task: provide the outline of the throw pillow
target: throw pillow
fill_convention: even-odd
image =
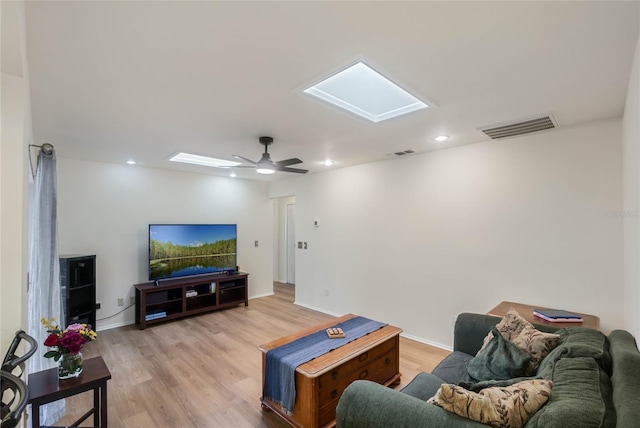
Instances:
[[[546,355],[558,345],[561,339],[560,334],[546,333],[542,332],[536,329],[532,326],[525,326],[519,334],[511,339],[516,346],[525,351],[532,357],[525,373],[530,376],[535,375],[539,365]]]
[[[477,393],[466,390],[459,386],[451,384],[443,384],[428,402],[439,406],[446,410],[457,414],[463,417],[497,428],[516,428],[523,427],[532,415],[546,403],[551,392],[552,382],[548,380],[541,380],[537,379],[520,382],[508,387],[502,387],[486,388]]]
[[[496,326],[496,327],[505,339],[510,340],[522,332],[525,327],[529,327],[534,328],[532,324],[521,316],[515,309],[511,307]],[[476,355],[480,353],[489,343],[493,337],[493,333],[489,332],[484,340],[483,345]]]
[[[516,377],[524,376],[526,373],[532,358],[527,352],[502,336],[495,326],[492,330],[494,337],[484,349],[467,363],[467,371],[470,376],[477,381],[496,380],[510,379]]]
[[[528,321],[521,316],[515,309],[511,308],[507,312],[502,319],[496,326],[501,335],[506,339],[512,341],[515,345],[529,353],[532,357],[525,374],[532,377],[535,374],[540,363],[549,352],[557,346],[561,339],[560,335],[556,334],[540,332]],[[483,345],[477,355],[489,344],[494,335],[493,332],[489,332],[485,338]]]

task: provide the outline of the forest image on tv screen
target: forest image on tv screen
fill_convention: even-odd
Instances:
[[[149,225],[149,279],[152,280],[175,277],[211,273],[236,269],[236,225]]]

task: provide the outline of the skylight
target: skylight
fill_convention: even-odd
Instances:
[[[241,164],[240,162],[231,161],[209,157],[185,153],[179,153],[168,160],[170,161],[186,163],[206,166],[213,167],[232,167],[237,166]]]
[[[357,63],[323,80],[304,90],[304,92],[365,118],[373,122],[378,122],[419,110],[429,106],[362,62]]]

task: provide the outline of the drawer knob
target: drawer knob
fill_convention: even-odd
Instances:
[[[368,357],[368,352],[366,352],[362,354],[359,357],[359,361],[361,362],[365,361]]]
[[[391,360],[388,356],[385,360],[385,364],[388,365],[391,363]]]
[[[338,378],[338,374],[337,370],[334,370],[331,375],[332,379],[336,380]]]
[[[330,395],[332,399],[335,399],[336,398],[338,394],[337,390],[333,389],[335,390],[332,390]]]
[[[359,379],[363,379],[367,377],[368,375],[368,371],[366,368],[364,371],[360,373],[359,378]]]

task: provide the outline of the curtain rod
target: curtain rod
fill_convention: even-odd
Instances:
[[[28,145],[28,150],[29,162],[32,174],[32,177],[35,179],[36,174],[34,166],[31,157],[31,147],[38,148],[46,155],[50,155],[52,154],[54,150],[54,146],[49,143],[45,143],[41,145],[36,145],[32,144]]]
[[[54,149],[54,147],[53,145],[49,143],[47,143],[40,145],[36,145],[30,144],[29,147],[36,147],[41,149],[44,153],[48,155],[52,153]]]

